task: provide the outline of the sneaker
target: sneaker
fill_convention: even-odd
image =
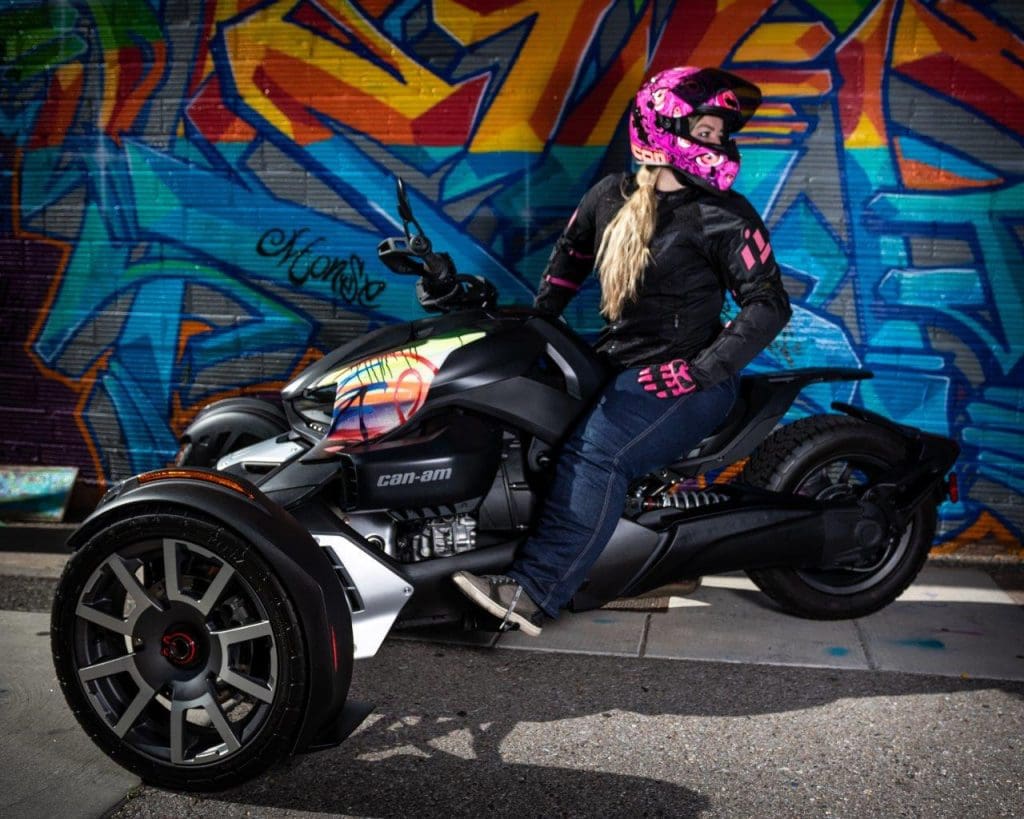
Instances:
[[[518,583],[511,578],[503,575],[487,575],[477,576],[465,571],[459,571],[452,575],[452,579],[458,587],[468,598],[491,614],[503,620],[502,627],[507,629],[507,624],[516,624],[525,635],[538,636],[541,632],[541,627],[535,624],[534,618],[539,618],[541,611]]]

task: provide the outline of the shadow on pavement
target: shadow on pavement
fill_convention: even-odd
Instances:
[[[789,668],[494,651],[390,641],[377,657],[357,666],[352,695],[378,704],[365,726],[339,748],[300,759],[248,785],[217,795],[216,799],[270,808],[381,816],[485,813],[489,815],[694,815],[707,808],[713,795],[701,793],[702,773],[715,761],[700,754],[700,731],[709,730],[705,718],[773,714],[815,709],[843,698],[885,698],[996,689],[1024,699],[1024,684],[1018,683],[827,669]],[[665,777],[638,776],[630,771],[631,749],[649,749],[667,747]],[[515,793],[515,804],[507,803],[507,793]]]

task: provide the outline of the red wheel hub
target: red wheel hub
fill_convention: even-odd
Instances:
[[[180,629],[167,632],[162,638],[160,653],[173,664],[182,667],[188,666],[194,663],[198,655],[198,646],[194,637],[186,631]]]

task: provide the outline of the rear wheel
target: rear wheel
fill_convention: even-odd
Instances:
[[[739,480],[778,492],[788,492],[821,500],[851,497],[883,476],[903,458],[905,445],[900,437],[874,425],[846,416],[810,416],[778,430],[753,453]],[[747,572],[755,584],[788,612],[814,619],[844,619],[867,615],[894,601],[910,584],[921,570],[931,547],[936,525],[936,509],[926,503],[919,506],[902,532],[886,540],[875,554],[858,565],[832,569],[766,569]]]
[[[307,692],[306,659],[301,625],[285,591],[268,566],[242,539],[213,523],[182,511],[145,514],[114,523],[94,534],[70,560],[58,587],[53,609],[52,646],[58,678],[73,713],[95,742],[119,763],[153,784],[173,789],[212,790],[240,784],[289,754],[295,743]]]

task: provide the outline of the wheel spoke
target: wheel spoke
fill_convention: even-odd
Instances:
[[[169,601],[181,601],[185,599],[182,595],[180,589],[180,583],[178,557],[178,542],[169,538],[164,540],[162,549],[163,555],[165,593]]]
[[[178,701],[172,701],[170,715],[170,755],[172,764],[184,764],[184,736],[188,706]]]
[[[835,486],[842,486],[848,484],[850,475],[852,471],[852,464],[847,460],[839,460],[829,464],[824,470],[828,480],[828,485]]]
[[[270,682],[253,679],[230,668],[229,664],[230,660],[229,645],[265,637],[272,637],[272,630],[269,621],[260,621],[252,624],[210,633],[219,643],[222,655],[221,666],[218,676],[227,684],[264,702],[272,703],[274,693]]]
[[[826,469],[822,468],[807,476],[797,489],[797,494],[813,497],[817,496],[824,488],[830,485],[829,478]]]
[[[135,671],[135,654],[129,654],[117,658],[93,664],[79,669],[78,673],[81,681],[85,682],[118,673]]]
[[[220,644],[221,649],[225,652],[230,645],[263,637],[272,637],[272,630],[269,621],[266,620],[234,628],[211,632],[211,637],[215,638]]]
[[[852,464],[847,460],[842,471],[835,482],[838,484],[849,484],[853,468]]]
[[[206,694],[199,703],[206,711],[213,725],[230,752],[238,750],[241,745],[216,699],[212,694]]]
[[[135,697],[126,709],[112,730],[120,739],[124,736],[156,693],[153,688],[139,681],[139,689]]]
[[[135,602],[138,612],[149,607],[162,608],[147,592],[129,568],[124,560],[118,554],[113,554],[107,562],[116,577]]]
[[[109,615],[83,603],[79,603],[76,609],[76,615],[101,627],[119,634],[127,635],[131,633],[131,628],[128,621]]]
[[[228,668],[223,668],[219,674],[220,679],[227,684],[263,702],[269,703],[273,701],[274,693],[268,685]]]
[[[203,615],[207,615],[213,607],[222,593],[228,582],[234,574],[234,569],[226,564],[221,564],[217,574],[212,581],[200,600],[198,601],[197,606]]]

